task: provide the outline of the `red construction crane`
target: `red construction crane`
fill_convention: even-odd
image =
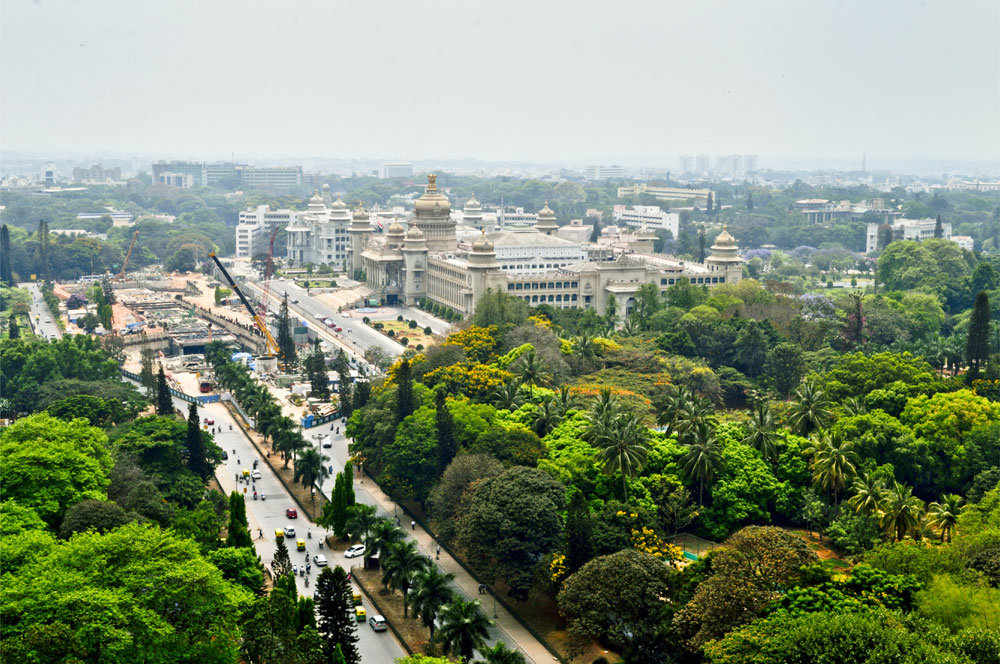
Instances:
[[[269,249],[265,269],[263,284],[263,298],[259,310],[261,317],[266,320],[268,312],[270,295],[270,282],[274,267],[273,254],[274,243],[279,227],[275,227],[271,234],[269,242]]]

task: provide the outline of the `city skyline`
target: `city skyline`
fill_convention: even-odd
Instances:
[[[304,3],[289,17],[269,3],[149,6],[109,1],[83,5],[5,4],[2,10],[2,141],[5,151],[152,154],[174,157],[278,162],[301,154],[343,158],[511,161],[673,167],[681,154],[760,154],[761,164],[803,161],[858,165],[865,152],[875,161],[959,161],[990,163],[1000,160],[1000,57],[991,34],[1000,19],[1000,7],[988,2],[966,3],[961,14],[945,2],[813,3],[805,16],[798,4],[772,1],[750,8],[709,2],[697,6],[621,5],[609,16],[593,3],[581,3],[571,12],[555,4],[391,4],[375,14],[368,6]]]

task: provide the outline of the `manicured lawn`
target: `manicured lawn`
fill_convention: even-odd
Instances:
[[[406,321],[374,321],[370,324],[373,325],[377,322],[383,324],[383,329],[381,330],[384,334],[391,330],[394,331],[394,340],[398,340],[405,337],[409,340],[408,345],[414,347],[421,344],[425,349],[436,343],[438,339],[434,336],[424,334],[423,328],[419,327],[411,329]]]

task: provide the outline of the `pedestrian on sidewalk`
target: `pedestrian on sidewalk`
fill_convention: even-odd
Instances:
[[[441,550],[440,545],[437,545],[436,548],[436,559],[440,559],[440,554]]]
[[[480,594],[484,594],[486,588],[485,584],[481,583],[478,586],[478,593]]]
[[[416,526],[415,520],[411,520],[411,530],[415,530],[415,524]]]

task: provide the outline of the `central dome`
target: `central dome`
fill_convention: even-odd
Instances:
[[[423,195],[415,202],[415,211],[418,216],[446,216],[450,213],[451,205],[447,198],[441,194],[436,185],[436,174],[428,174],[428,184]]]

